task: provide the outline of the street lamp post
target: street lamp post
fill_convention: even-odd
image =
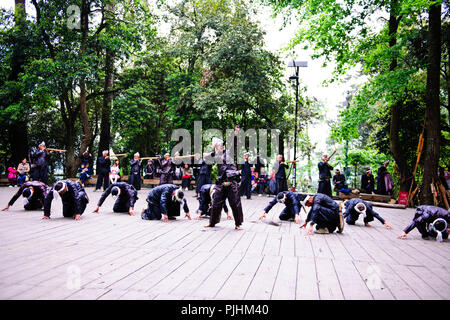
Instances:
[[[297,151],[297,139],[298,105],[298,99],[299,77],[299,67],[307,67],[308,65],[307,61],[297,61],[293,60],[288,63],[288,67],[294,68],[293,73],[289,78],[293,85],[296,89],[295,102],[295,116],[294,139],[294,161],[297,159],[296,153]],[[297,162],[293,162],[293,172],[292,191],[296,192],[296,163]]]

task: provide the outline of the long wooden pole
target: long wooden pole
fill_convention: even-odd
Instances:
[[[50,148],[46,148],[46,150],[58,152],[66,152],[67,150],[60,149]]]

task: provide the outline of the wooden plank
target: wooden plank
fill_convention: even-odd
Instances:
[[[353,263],[366,285],[372,296],[376,300],[390,300],[395,299],[388,287],[383,281],[383,280],[379,274],[381,271],[379,267],[375,264],[370,263],[363,261],[353,261]]]
[[[373,296],[372,295],[367,287],[365,282],[351,261],[345,260],[339,261],[333,261],[334,267],[339,280],[340,286],[344,295],[344,299],[349,300],[372,300]]]
[[[335,271],[334,266],[331,259],[322,259],[316,258],[316,266],[318,283],[320,298],[328,300],[340,300],[344,299],[340,284]]]
[[[274,257],[270,256],[264,256],[262,261],[254,277],[251,282],[244,298],[250,300],[266,300],[270,299],[281,261],[281,257],[279,256]]]
[[[287,256],[283,256],[281,262],[271,297],[272,300],[293,300],[296,298],[296,294],[297,272],[298,264],[297,257]]]
[[[244,257],[242,260],[221,288],[217,294],[214,298],[216,299],[223,300],[235,299],[239,300],[243,299],[252,280],[261,263],[263,257],[248,256],[250,257]]]
[[[296,299],[303,300],[315,300],[320,298],[319,295],[318,283],[315,262],[314,258],[306,257],[298,257],[297,281],[296,290]]]

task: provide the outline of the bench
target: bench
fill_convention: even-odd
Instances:
[[[350,194],[346,195],[343,193],[339,193],[339,198],[345,200],[355,198],[359,198],[363,200],[379,202],[388,203],[390,202],[392,198],[388,195],[370,194],[363,193],[357,194]]]

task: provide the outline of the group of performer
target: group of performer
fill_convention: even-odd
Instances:
[[[322,183],[317,194],[309,196],[287,190],[286,176],[284,171],[287,166],[282,156],[278,156],[277,161],[280,173],[277,183],[280,190],[277,195],[265,208],[260,220],[264,219],[269,211],[278,203],[284,204],[285,208],[281,212],[271,223],[278,225],[282,221],[292,220],[303,228],[307,228],[306,234],[317,233],[323,234],[336,232],[343,233],[345,223],[353,226],[362,215],[364,226],[370,227],[370,222],[377,218],[388,230],[393,228],[379,214],[374,211],[372,205],[359,198],[348,200],[343,203],[344,211],[341,204],[334,201],[328,194],[327,175],[333,168],[327,163],[328,159],[325,155],[319,165]],[[213,152],[205,154],[201,163],[199,180],[202,179],[202,185],[197,188],[197,199],[199,203],[195,218],[208,217],[210,223],[204,227],[211,228],[220,222],[222,210],[226,211],[227,219],[234,219],[235,230],[241,230],[244,218],[240,192],[247,194],[249,187],[239,182],[247,181],[249,166],[247,153],[244,164],[239,171],[221,139],[213,137],[212,142]],[[36,180],[23,183],[3,210],[8,210],[21,195],[25,210],[44,210],[43,219],[49,219],[51,214],[51,204],[54,199],[61,198],[63,208],[62,213],[64,217],[71,217],[79,221],[89,202],[89,198],[83,186],[78,181],[62,180],[55,182],[51,188],[43,181]],[[172,165],[170,155],[166,154],[161,162],[161,174],[164,183],[152,189],[146,197],[147,207],[141,211],[142,220],[174,220],[180,216],[181,206],[187,219],[191,219],[188,203],[182,188],[172,183],[169,173]],[[417,228],[423,238],[433,237],[440,241],[448,238],[450,218],[450,211],[434,206],[419,206],[412,221],[398,238],[405,238],[412,229]],[[97,212],[110,194],[115,200],[113,212],[125,212],[133,216],[135,204],[138,199],[138,192],[132,177],[130,183],[118,182],[108,185],[101,196],[93,212]],[[209,163],[216,163],[218,167],[218,175],[214,185],[209,175],[211,168]],[[40,144],[40,159],[44,159],[49,155],[45,151],[45,145]],[[300,214],[302,209],[306,212],[306,207],[311,207],[303,223]],[[99,163],[106,164],[110,161],[107,152],[103,152],[103,158]],[[39,176],[46,177],[47,171],[39,169]],[[139,154],[134,154],[133,164],[139,162]],[[231,208],[232,217],[229,213],[226,200]]]

